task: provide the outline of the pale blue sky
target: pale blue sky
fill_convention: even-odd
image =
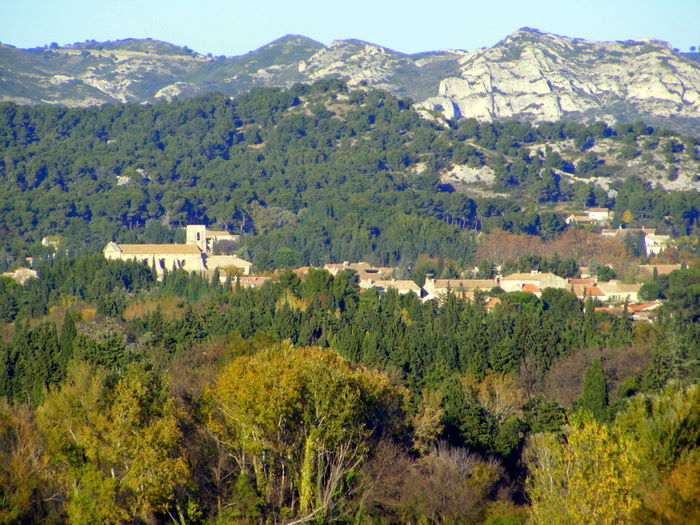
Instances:
[[[593,0],[583,1],[561,0],[495,0],[491,1],[457,0],[428,1],[396,0],[245,0],[0,0],[0,41],[21,48],[38,47],[55,41],[61,45],[92,39],[100,41],[148,37],[190,47],[197,52],[232,56],[246,53],[286,34],[300,34],[327,44],[336,39],[357,38],[407,53],[443,49],[473,49],[492,45],[517,29],[526,26],[557,34],[594,40],[616,40],[655,38],[666,41],[683,52],[691,46],[700,46],[700,0]]]

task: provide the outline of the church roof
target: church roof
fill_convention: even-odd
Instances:
[[[124,255],[200,255],[201,251],[196,245],[192,244],[116,244]]]

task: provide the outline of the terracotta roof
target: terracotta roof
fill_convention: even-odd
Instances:
[[[496,306],[496,305],[501,304],[502,300],[498,297],[489,297],[487,301],[485,306],[487,310],[490,310]]]
[[[268,281],[272,279],[271,277],[267,276],[248,276],[244,277],[239,277],[238,280],[232,283],[232,287],[235,287],[237,282],[242,288],[256,288],[261,287]]]
[[[522,286],[522,291],[528,292],[536,294],[543,292],[538,287],[532,284],[527,283]]]
[[[660,307],[660,303],[655,301],[641,304],[629,305],[628,308],[630,311],[635,312],[649,311],[654,310]]]
[[[584,291],[585,291],[585,295],[589,297],[605,297],[606,295],[601,289],[596,286],[592,286],[590,287],[586,287]]]
[[[612,314],[619,314],[623,312],[623,308],[619,307],[599,306],[594,309],[597,312],[606,312]]]
[[[196,245],[188,244],[121,244],[117,243],[118,247],[124,255],[156,255],[160,254],[165,255],[200,255],[201,251]]]
[[[302,266],[304,267],[300,267],[293,270],[292,271],[298,276],[306,275],[312,267],[306,266]]]
[[[567,280],[568,284],[573,285],[593,285],[596,283],[596,279],[592,278],[572,278]]]

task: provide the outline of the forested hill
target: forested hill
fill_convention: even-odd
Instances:
[[[55,235],[70,253],[97,252],[108,240],[166,242],[175,236],[171,226],[198,223],[247,235],[243,255],[263,261],[284,247],[294,262],[317,264],[334,260],[365,260],[391,264],[414,259],[419,254],[439,254],[467,263],[475,253],[472,230],[497,228],[549,237],[564,229],[563,214],[585,206],[611,206],[634,223],[655,226],[678,235],[694,234],[698,226],[698,141],[639,124],[610,127],[604,124],[544,123],[537,126],[513,121],[490,123],[421,120],[408,101],[371,89],[351,90],[338,81],[322,81],[311,86],[297,85],[290,89],[260,88],[234,99],[217,94],[150,105],[108,105],[97,108],[22,107],[10,103],[0,104],[0,220],[3,268],[40,251],[39,243],[44,236]]]

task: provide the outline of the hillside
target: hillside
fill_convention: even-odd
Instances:
[[[105,105],[98,108],[23,107],[8,103],[0,105],[0,186],[6,204],[0,211],[4,268],[38,249],[43,236],[62,235],[70,253],[96,252],[109,240],[158,242],[173,235],[171,226],[200,223],[246,235],[245,257],[262,259],[287,248],[301,264],[360,259],[385,264],[410,263],[421,253],[445,256],[467,264],[474,256],[473,230],[503,229],[550,238],[564,229],[563,217],[586,206],[614,207],[620,217],[628,209],[635,222],[679,235],[690,235],[698,229],[698,142],[694,138],[679,136],[641,124],[609,127],[601,122],[587,126],[563,122],[533,126],[527,122],[483,123],[468,119],[447,127],[419,117],[406,101],[377,90],[353,90],[339,82],[323,81],[289,90],[258,88],[233,100],[220,94],[148,105]]]
[[[667,44],[657,41],[594,42],[549,34],[526,28],[516,32],[492,47],[473,51],[438,51],[407,55],[374,44],[355,40],[336,40],[327,46],[302,36],[289,35],[240,57],[209,57],[164,42],[131,39],[108,43],[86,42],[64,47],[23,50],[0,44],[0,100],[26,104],[57,104],[78,108],[110,102],[151,102],[217,91],[233,97],[256,87],[290,87],[296,83],[338,78],[352,87],[366,86],[386,90],[397,96],[411,98],[426,117],[439,111],[449,118],[475,118],[482,120],[513,118],[538,122],[565,119],[581,122],[604,121],[608,123],[639,121],[689,134],[700,135],[700,65],[692,55],[674,52]]]

